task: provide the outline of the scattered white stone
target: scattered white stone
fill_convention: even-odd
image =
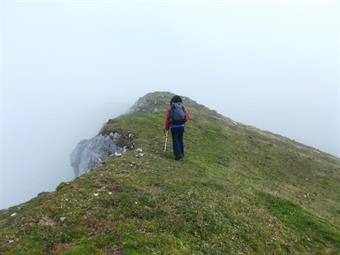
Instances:
[[[9,240],[8,243],[10,244],[14,243],[14,240]]]
[[[136,200],[135,202],[136,206],[138,203]]]
[[[99,196],[99,193],[94,193],[94,196],[97,197]]]
[[[311,193],[308,193],[304,194],[304,196],[305,200],[307,198],[309,198],[310,194]]]
[[[66,219],[66,217],[61,217],[60,220],[62,222],[64,222]]]
[[[238,123],[232,120],[231,119],[231,123],[235,126],[239,125],[238,124]]]
[[[144,156],[146,154],[139,152],[140,153],[136,154],[136,157],[139,158]]]
[[[118,157],[122,156],[122,153],[115,152],[115,156]]]
[[[110,195],[114,194],[112,192],[108,192],[109,196]]]
[[[17,213],[13,213],[9,216],[13,217],[17,215]]]
[[[143,149],[141,148],[137,148],[136,151],[138,153],[142,153],[143,151]]]

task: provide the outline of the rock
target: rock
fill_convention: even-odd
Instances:
[[[98,135],[88,140],[84,140],[79,143],[73,151],[70,158],[71,162],[71,166],[73,167],[75,177],[78,177],[83,174],[92,170],[101,164],[105,159],[111,155],[120,155],[123,151],[123,147],[117,145],[117,141],[121,136],[120,134],[111,132],[109,135]]]
[[[43,197],[49,194],[51,192],[42,192],[38,194],[38,197]]]
[[[99,193],[94,193],[94,196],[97,197],[99,196]]]
[[[115,151],[115,156],[118,157],[122,156],[122,153],[116,152]]]
[[[9,216],[14,217],[18,214],[17,213],[13,213]]]
[[[112,139],[116,141],[117,140],[122,136],[118,133],[116,131],[115,133],[111,132],[109,135]]]
[[[142,153],[143,151],[143,149],[141,148],[137,148],[136,151],[138,153]]]
[[[9,240],[8,243],[11,244],[15,242],[14,240]]]
[[[60,222],[64,222],[66,219],[66,217],[61,217],[60,220]]]
[[[38,224],[40,225],[47,226],[55,226],[55,222],[51,219],[47,217],[43,217],[43,218],[39,220]]]

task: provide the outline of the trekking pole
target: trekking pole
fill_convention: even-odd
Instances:
[[[164,147],[164,151],[165,153],[167,149],[168,135],[169,131],[167,130],[165,134],[165,142]]]

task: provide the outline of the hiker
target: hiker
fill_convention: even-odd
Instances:
[[[171,131],[173,143],[173,149],[175,157],[175,160],[179,160],[183,159],[184,155],[184,146],[183,137],[185,125],[185,122],[189,120],[190,118],[189,112],[184,108],[183,101],[181,97],[176,95],[171,99],[169,107],[166,114],[165,127],[164,131],[167,132],[171,127]]]

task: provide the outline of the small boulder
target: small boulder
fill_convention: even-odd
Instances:
[[[51,219],[47,217],[44,217],[40,219],[38,223],[39,225],[46,226],[55,226],[55,222]]]

